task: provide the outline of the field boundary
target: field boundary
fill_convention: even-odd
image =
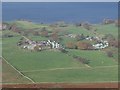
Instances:
[[[33,83],[35,83],[32,79],[27,76],[26,76],[23,74],[12,65],[2,56],[2,59],[9,65],[22,76],[29,80]]]
[[[82,68],[89,69],[87,68],[92,69],[100,68],[113,67],[117,67],[119,65],[115,65],[111,66],[102,66],[90,67],[76,67],[64,68],[59,68],[47,69],[35,70],[22,71],[20,72],[28,72],[26,73],[34,72],[47,71],[62,70],[66,70],[77,69],[84,69]]]

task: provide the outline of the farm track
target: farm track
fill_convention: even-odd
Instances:
[[[103,66],[91,67],[76,67],[70,68],[72,67],[68,68],[59,68],[47,69],[36,70],[24,71],[20,71],[23,72],[27,73],[34,72],[47,71],[62,70],[66,70],[77,69],[91,69],[102,68],[113,67],[117,67],[119,65],[116,65],[112,66]]]

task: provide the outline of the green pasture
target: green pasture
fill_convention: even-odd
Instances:
[[[97,33],[102,34],[100,35],[110,34],[114,36],[114,37],[118,39],[118,27],[117,27],[113,24],[110,24],[106,25],[95,25],[95,26],[97,29]]]
[[[112,81],[117,81],[117,67],[113,67],[118,64],[116,62],[110,58],[107,57],[103,52],[95,51],[85,51],[69,50],[69,54],[74,55],[78,55],[85,58],[90,59],[90,66],[93,68],[89,68],[82,64],[78,61],[73,59],[72,56],[69,56],[58,51],[50,51],[36,52],[32,52],[20,49],[20,48],[16,46],[16,42],[20,39],[20,35],[19,37],[11,38],[7,38],[3,39],[3,57],[11,64],[20,71],[21,71],[26,75],[32,79],[36,82],[87,82]],[[49,71],[49,69],[54,69],[57,68],[80,68],[78,69],[65,69]],[[42,69],[47,70],[48,68],[48,71],[39,71],[40,70],[44,70]],[[105,66],[114,66],[112,67],[104,67]],[[101,66],[101,68],[95,68],[99,66]],[[36,72],[34,72],[34,71],[35,70],[39,70]],[[33,72],[29,72],[32,70]],[[27,72],[24,71],[29,71]],[[103,69],[102,67],[103,66]]]
[[[17,42],[19,41],[22,36],[11,31],[3,31],[3,35],[8,34],[13,35],[15,36],[11,37],[2,38],[2,55],[8,62],[25,75],[32,79],[36,82],[73,82],[77,83],[84,82],[102,82],[118,81],[118,69],[117,65],[118,65],[117,59],[118,55],[117,54],[117,50],[114,48],[108,48],[109,50],[113,50],[115,51],[113,59],[112,57],[108,57],[105,51],[106,50],[81,50],[71,49],[67,49],[68,53],[68,54],[63,53],[57,50],[45,50],[40,52],[34,51],[24,50],[17,46]],[[91,36],[95,36],[96,35],[92,32],[81,27],[77,27],[70,25],[67,27],[59,27],[59,29],[61,29],[62,34],[67,33],[78,34],[82,34]],[[117,28],[113,25],[97,25],[95,26],[97,29],[97,33],[102,34],[100,35],[111,34],[117,38]],[[33,24],[32,22],[28,22],[18,21],[15,23],[17,24],[25,30],[27,29],[35,28],[48,27],[47,25],[43,25]],[[20,78],[21,78],[15,71],[11,71],[9,64],[8,66],[5,62],[4,64],[6,64],[3,66],[4,70],[3,72],[12,77],[14,77],[14,73],[15,73],[15,80],[17,75],[19,79]],[[83,64],[79,61],[73,58],[74,55],[90,60],[90,62],[88,66]],[[47,37],[35,36],[32,35],[28,37],[33,40],[47,40]],[[69,41],[76,42],[74,38],[68,38],[63,36],[62,39],[61,43],[64,44]],[[3,77],[5,83],[6,82],[11,82],[10,79],[7,81],[8,76]],[[25,82],[29,82],[27,81],[25,80]],[[13,74],[9,73],[12,72]]]
[[[90,83],[95,82],[104,82],[117,81],[118,79],[118,70],[116,66],[114,67],[109,67],[93,68],[86,68],[72,69],[68,69],[56,70],[50,71],[52,70],[44,71],[38,71],[34,72],[36,71],[30,72],[24,72],[25,74],[34,80],[34,81],[39,83],[40,82],[59,82],[74,83],[87,83],[92,82]]]
[[[25,50],[24,50],[20,48],[16,45],[17,41],[21,38],[20,37],[14,38],[5,38],[3,41],[3,58],[4,56],[6,60],[7,60],[14,66],[20,70],[29,70],[44,69],[53,68],[68,67],[81,67],[85,65],[83,65],[79,62],[78,61],[74,61],[72,57],[70,57],[67,55],[58,51],[47,51],[37,52],[33,51],[33,52]]]
[[[89,30],[87,30],[82,27],[71,26],[67,26],[69,27],[65,28],[66,31],[73,34],[83,34],[87,36],[87,35],[91,36],[95,36],[95,34],[94,34]]]
[[[69,50],[69,53],[72,57],[74,55],[82,57],[87,59],[90,60],[90,64],[88,64],[92,67],[101,66],[107,66],[116,65],[119,63],[112,58],[108,57],[106,53],[102,51],[94,50],[75,50],[71,49],[73,50]]]

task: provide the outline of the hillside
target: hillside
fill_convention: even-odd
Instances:
[[[57,24],[41,24],[25,21],[16,21],[14,22],[7,22],[7,26],[2,32],[2,46],[3,56],[5,60],[19,71],[24,75],[28,77],[36,83],[51,82],[69,82],[78,83],[85,82],[83,83],[92,82],[117,82],[118,80],[118,44],[117,46],[118,38],[118,29],[113,22],[113,24],[97,24],[89,25],[87,24],[83,26],[77,26],[74,24],[59,23]],[[8,69],[9,70],[5,70],[4,74],[10,70]],[[5,82],[2,83],[6,83],[6,80],[4,76]],[[26,83],[28,81],[24,79]],[[4,64],[3,62],[3,67],[5,67]],[[8,67],[9,69],[9,65],[5,69]],[[22,77],[20,80],[23,79]],[[17,82],[20,83],[20,81]]]

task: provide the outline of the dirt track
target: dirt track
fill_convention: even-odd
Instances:
[[[62,83],[43,83],[41,84],[13,84],[9,85],[11,84],[6,85],[8,84],[2,85],[2,88],[118,88],[118,87],[120,84],[120,82],[118,86],[118,83],[86,83],[76,84]]]

